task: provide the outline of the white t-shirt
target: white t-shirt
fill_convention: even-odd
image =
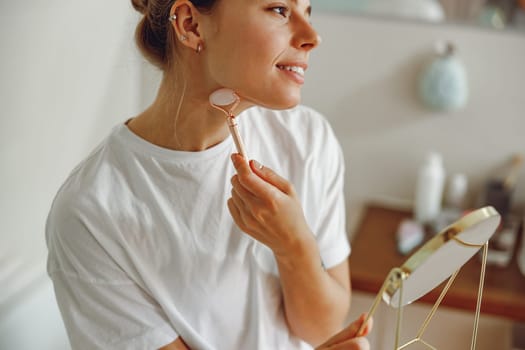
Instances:
[[[49,252],[48,272],[53,281],[59,305],[73,349],[155,349],[170,343],[180,335],[192,349],[308,349],[312,348],[290,333],[285,321],[278,272],[272,251],[239,230],[225,205],[231,193],[231,178],[235,173],[229,156],[236,151],[231,137],[203,152],[183,152],[161,148],[141,139],[122,124],[117,126],[99,147],[73,171],[56,196],[48,218],[46,235]],[[343,192],[343,159],[339,145],[326,120],[313,110],[301,106],[287,111],[273,111],[255,107],[239,115],[240,130],[250,159],[256,159],[293,183],[300,198],[306,218],[317,240],[322,259],[328,269],[348,258],[350,250],[345,231],[345,214]]]

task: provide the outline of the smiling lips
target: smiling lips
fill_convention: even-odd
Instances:
[[[292,77],[297,83],[302,84],[304,83],[304,74],[305,76],[306,65],[293,65],[295,64],[289,65],[284,65],[278,64],[277,68],[291,75]]]
[[[298,66],[278,65],[277,66],[278,68],[282,70],[286,70],[294,72],[304,77],[305,71],[306,70],[302,67]]]

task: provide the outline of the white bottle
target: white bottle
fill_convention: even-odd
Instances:
[[[442,158],[440,154],[435,152],[430,152],[426,157],[424,162],[418,172],[417,184],[415,198],[414,213],[416,221],[425,224],[431,223],[440,214],[443,194],[445,178],[445,173],[442,162]]]
[[[459,210],[462,210],[465,204],[465,200],[468,184],[468,180],[465,174],[459,173],[451,175],[445,192],[444,201],[445,207],[452,208]]]

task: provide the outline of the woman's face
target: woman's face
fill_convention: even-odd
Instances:
[[[310,12],[309,0],[219,0],[210,16],[204,16],[202,26],[205,49],[204,63],[210,80],[208,84],[210,88],[227,87],[236,91],[245,101],[271,108],[282,109],[293,107],[300,102],[300,91],[304,81],[304,72],[307,68],[310,51],[318,45],[319,41],[318,35],[309,22]]]

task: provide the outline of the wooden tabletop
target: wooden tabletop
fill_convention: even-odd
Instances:
[[[363,212],[363,216],[354,236],[350,261],[353,289],[377,294],[382,285],[385,278],[392,268],[401,266],[408,257],[398,254],[396,246],[395,233],[399,224],[403,219],[411,216],[410,212],[388,209],[376,206],[368,206]],[[514,258],[511,265],[505,268],[487,265],[481,312],[504,317],[521,322],[525,321],[525,278],[520,271]],[[475,311],[481,266],[477,254],[463,266],[443,301],[441,305],[466,310]],[[420,301],[433,304],[439,295],[444,283],[420,299]]]

